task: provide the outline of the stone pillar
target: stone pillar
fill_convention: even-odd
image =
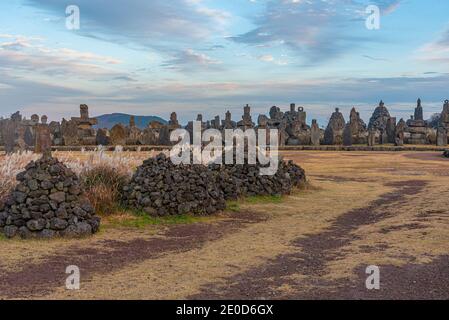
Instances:
[[[311,133],[311,144],[315,146],[319,146],[320,144],[321,135],[321,131],[319,127],[316,119],[314,119],[312,120]]]
[[[130,128],[132,128],[136,126],[135,120],[135,116],[130,116],[129,125]]]
[[[42,123],[36,126],[36,132],[35,153],[39,153],[43,154],[44,157],[51,157],[52,145],[51,132],[49,127],[47,123],[47,117],[43,115],[41,119]]]
[[[371,147],[375,145],[376,131],[372,129],[370,129],[368,133],[368,146],[372,146]]]
[[[395,143],[396,133],[396,118],[394,117],[389,117],[387,121],[386,131],[388,143]]]
[[[343,134],[343,145],[346,146],[352,146],[353,142],[351,126],[350,124],[347,124],[344,129]]]
[[[406,125],[405,121],[402,118],[398,123],[395,130],[395,145],[398,146],[403,146],[404,144],[405,129]]]
[[[306,126],[306,120],[307,116],[306,112],[305,112],[303,107],[299,107],[298,110],[298,120],[300,123],[302,129],[304,129]]]
[[[445,128],[443,127],[438,127],[437,132],[437,146],[447,146],[448,142],[448,134]]]

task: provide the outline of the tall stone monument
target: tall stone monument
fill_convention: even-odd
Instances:
[[[318,146],[320,145],[321,135],[321,131],[319,127],[316,119],[314,119],[312,120],[311,131],[311,144],[314,146]]]
[[[327,127],[325,133],[324,139],[324,143],[328,145],[339,145],[343,144],[343,132],[345,128],[346,124],[343,114],[340,112],[339,108],[336,108],[330,119]]]
[[[80,117],[72,117],[71,120],[76,125],[77,129],[77,137],[80,145],[96,145],[96,134],[95,130],[93,126],[98,124],[97,118],[89,118],[89,109],[87,105],[83,104],[80,107]]]
[[[254,128],[255,124],[252,122],[251,111],[251,107],[247,104],[244,108],[244,113],[242,117],[242,120],[238,122],[237,126],[242,129],[244,130],[252,128]]]
[[[360,116],[359,112],[357,112],[355,108],[352,108],[350,114],[350,120],[349,124],[351,133],[351,139],[352,143],[357,144],[366,144],[367,142],[367,127],[365,123]]]
[[[417,103],[417,107],[415,109],[414,116],[412,116],[410,120],[407,121],[407,132],[409,132],[410,136],[408,140],[408,144],[427,144],[427,124],[425,120],[424,122],[423,115],[423,109],[421,103],[421,99],[418,99]]]
[[[440,126],[437,130],[437,146],[447,146],[448,142],[448,135],[447,131],[444,127]]]
[[[51,133],[49,125],[47,123],[47,118],[46,116],[42,116],[41,121],[41,123],[36,126],[36,133],[35,150],[34,148],[35,153],[38,153],[43,154],[44,157],[51,157],[52,143]]]

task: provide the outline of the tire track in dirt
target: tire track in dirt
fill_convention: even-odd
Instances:
[[[386,193],[363,208],[352,210],[338,217],[328,229],[318,234],[312,234],[296,240],[291,244],[299,249],[298,252],[280,255],[263,265],[226,279],[227,285],[212,283],[205,285],[198,294],[191,296],[192,299],[304,299],[337,298],[343,293],[326,295],[335,284],[326,282],[322,279],[327,273],[326,267],[328,262],[340,257],[339,249],[358,239],[351,233],[362,226],[376,223],[393,215],[392,207],[407,203],[406,196],[414,195],[422,191],[427,185],[427,181],[417,180],[411,180],[385,184],[396,189],[392,192]],[[317,294],[305,293],[289,277],[296,275],[303,275],[307,278],[302,282],[308,288],[317,288]],[[288,296],[281,296],[276,289],[288,285],[297,292]]]
[[[367,290],[365,286],[365,282],[368,275],[365,272],[366,266],[361,266],[356,269],[356,280],[340,280],[327,284],[334,288],[333,292],[321,289],[303,298],[314,299],[326,299],[330,300],[334,299],[381,300],[449,300],[449,256],[445,255],[437,258],[430,263],[422,264],[407,264],[400,267],[391,265],[380,265],[380,290]]]
[[[0,269],[0,296],[9,299],[14,299],[38,297],[49,294],[56,289],[65,286],[65,280],[68,276],[65,272],[67,266],[72,265],[78,266],[82,277],[82,281],[88,281],[91,275],[108,273],[145,260],[158,258],[163,254],[184,252],[202,247],[206,242],[218,240],[223,237],[238,231],[248,225],[268,220],[267,216],[248,213],[229,214],[226,220],[212,223],[197,223],[185,225],[179,225],[171,227],[162,234],[146,239],[136,239],[128,242],[112,240],[97,241],[97,247],[78,247],[46,258],[42,262],[23,265],[20,271],[14,272],[9,272]]]

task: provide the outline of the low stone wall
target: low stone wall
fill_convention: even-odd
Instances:
[[[224,209],[226,205],[225,200],[234,199],[244,196],[289,194],[293,187],[297,187],[304,183],[306,179],[304,170],[292,162],[280,161],[278,170],[275,175],[269,176],[260,175],[260,165],[213,165],[209,166],[197,165],[175,165],[163,153],[156,157],[148,159],[137,170],[128,186],[124,186],[123,199],[124,205],[142,210],[151,215],[160,216],[190,213],[201,215],[210,214]]]

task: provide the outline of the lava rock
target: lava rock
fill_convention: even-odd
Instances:
[[[238,165],[175,165],[163,153],[147,160],[137,170],[129,184],[123,188],[123,201],[126,205],[143,211],[152,216],[171,215],[180,215],[188,213],[200,215],[208,215],[224,209],[226,205],[226,200],[238,198],[244,196],[289,194],[293,188],[305,183],[306,179],[304,170],[292,162],[280,161],[278,171],[273,176],[264,176],[260,175],[261,164],[251,165],[246,164]]]
[[[7,238],[11,238],[15,237],[18,232],[19,228],[17,226],[11,225],[7,225],[9,226],[4,227],[4,233]]]
[[[12,238],[18,235],[24,239],[39,238],[47,239],[62,236],[74,237],[91,235],[99,230],[100,220],[95,214],[93,207],[84,195],[82,188],[77,176],[68,168],[56,159],[51,157],[44,157],[37,161],[33,161],[26,166],[25,171],[17,175],[18,184],[14,191],[7,197],[5,202],[0,204],[0,227],[7,238]]]
[[[224,195],[216,181],[216,173],[210,170],[206,166],[200,165],[175,165],[163,153],[155,157],[144,161],[143,165],[138,168],[131,181],[123,190],[123,200],[128,206],[133,207],[146,212],[150,215],[156,216],[175,215],[182,214],[187,212],[198,215],[206,215],[218,211],[223,210],[226,206]]]

